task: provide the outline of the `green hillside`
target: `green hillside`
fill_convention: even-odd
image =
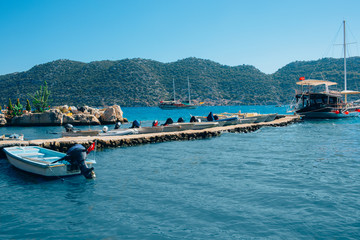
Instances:
[[[261,72],[253,66],[245,65],[231,67],[208,60],[193,58],[188,58],[170,63],[165,63],[144,59],[127,59],[116,61],[99,61],[87,63],[67,60],[59,60],[35,66],[28,71],[0,76],[0,105],[6,105],[10,97],[14,102],[18,97],[24,104],[29,94],[34,93],[45,80],[47,82],[52,93],[52,100],[51,105],[83,105],[100,106],[116,104],[123,106],[156,106],[159,101],[173,98],[173,79],[175,80],[177,99],[187,100],[187,76],[190,80],[192,100],[210,105],[223,105],[228,104],[235,105],[288,103],[294,95],[295,83],[300,76],[322,79],[321,75],[327,80],[339,82],[339,87],[343,88],[343,60],[327,58],[316,61],[304,61],[291,63],[280,69],[276,73],[269,75]],[[348,88],[358,90],[357,82],[360,78],[360,57],[348,58]]]

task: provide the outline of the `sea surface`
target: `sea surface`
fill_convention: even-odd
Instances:
[[[82,176],[48,179],[28,174],[12,167],[5,158],[0,160],[0,239],[360,239],[360,118],[334,120],[306,121],[283,127],[264,127],[253,133],[224,133],[218,137],[202,140],[170,142],[104,150],[91,153],[88,157],[96,159],[95,171],[98,177],[94,180],[87,180]],[[172,111],[155,108],[123,108],[124,114],[130,121],[137,119],[146,125],[155,120],[164,121],[169,117],[190,119],[190,115],[205,115],[209,112],[235,112],[286,113],[285,108],[272,106],[232,106],[228,107],[201,107],[195,110]],[[0,133],[22,133],[29,139],[58,137],[61,127],[34,127],[22,128],[0,128]]]

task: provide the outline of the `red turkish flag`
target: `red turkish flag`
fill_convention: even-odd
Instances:
[[[88,154],[95,149],[95,142],[93,142],[87,150],[87,154]]]
[[[299,80],[301,81],[305,80],[305,77],[300,77]]]

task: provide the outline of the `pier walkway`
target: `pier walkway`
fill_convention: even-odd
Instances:
[[[109,148],[133,146],[143,144],[156,143],[172,141],[178,141],[202,139],[219,136],[224,132],[229,132],[246,133],[255,131],[264,126],[279,127],[294,123],[300,120],[300,117],[296,115],[284,115],[279,118],[271,122],[267,122],[235,125],[221,127],[217,127],[200,130],[191,130],[172,132],[165,132],[145,134],[140,134],[117,136],[96,136],[76,137],[72,137],[48,139],[40,139],[25,141],[18,141],[14,140],[10,141],[1,141],[0,146],[1,154],[3,153],[2,149],[5,147],[16,146],[25,146],[34,145],[58,151],[65,152],[72,146],[75,144],[81,144],[86,147],[90,146],[92,142],[97,141],[97,148]]]

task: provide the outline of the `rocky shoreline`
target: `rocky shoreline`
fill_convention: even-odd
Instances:
[[[59,126],[67,124],[78,125],[96,125],[113,124],[118,121],[122,122],[127,122],[127,119],[123,117],[123,113],[119,105],[114,105],[103,109],[99,109],[86,106],[78,108],[74,107],[68,107],[67,105],[53,108],[42,113],[32,113],[26,112],[20,116],[16,116],[12,118],[6,115],[6,112],[0,114],[0,126]]]

